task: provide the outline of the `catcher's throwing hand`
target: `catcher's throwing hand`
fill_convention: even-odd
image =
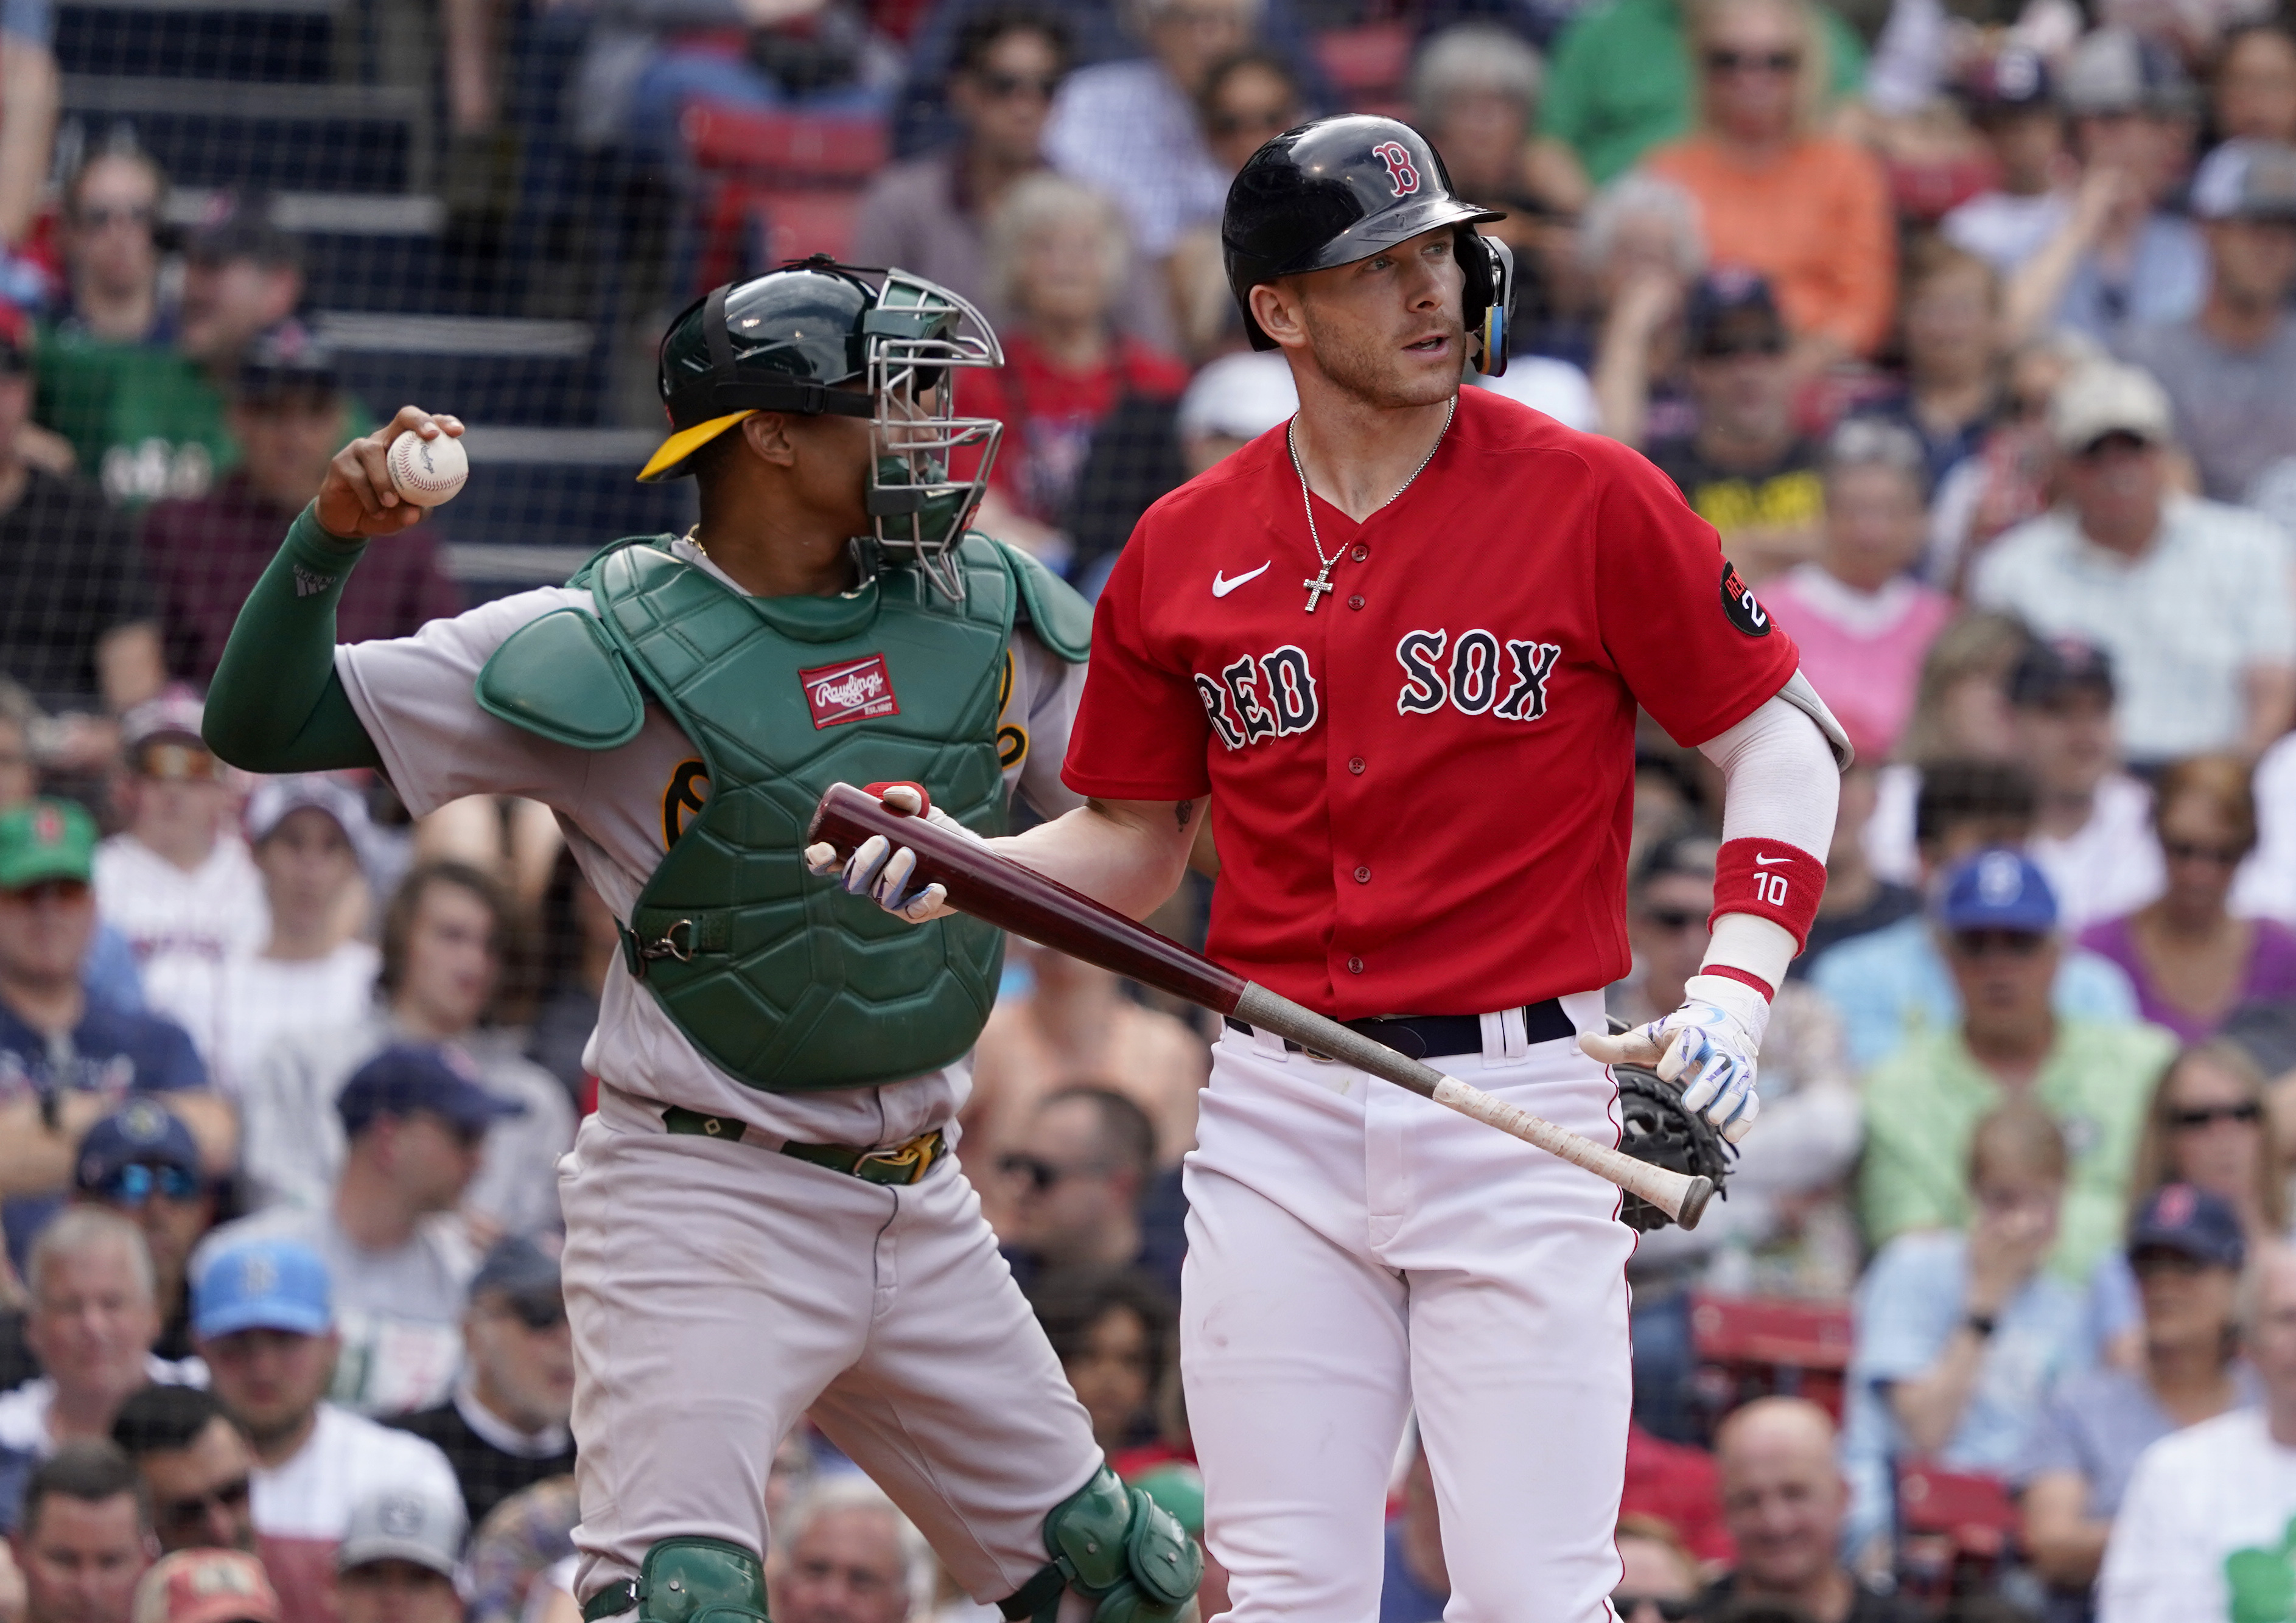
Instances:
[[[1769,1006],[1753,989],[1723,977],[1701,975],[1685,983],[1685,1003],[1676,1012],[1618,1036],[1585,1036],[1578,1040],[1582,1052],[1603,1063],[1651,1065],[1661,1078],[1681,1085],[1684,1107],[1702,1113],[1733,1144],[1743,1139],[1757,1118],[1760,1102],[1755,1090],[1758,1054]]]
[[[946,888],[938,883],[913,888],[915,854],[906,847],[894,848],[882,835],[872,835],[840,865],[832,846],[818,842],[803,852],[810,873],[824,877],[839,875],[848,894],[871,896],[883,909],[914,924],[951,915],[955,911],[947,905]],[[911,783],[867,786],[888,804],[939,827],[977,840],[980,837],[931,804],[922,787]]]
[[[403,498],[394,487],[388,468],[389,447],[399,435],[412,431],[427,439],[463,434],[463,424],[453,416],[433,414],[411,406],[402,407],[388,423],[343,447],[331,462],[316,501],[316,519],[323,529],[335,537],[376,537],[396,533],[422,521],[426,510]]]

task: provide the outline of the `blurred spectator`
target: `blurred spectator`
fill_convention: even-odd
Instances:
[[[901,73],[898,55],[890,42],[873,32],[866,10],[854,0],[791,0],[786,4],[728,7],[685,0],[631,0],[603,8],[620,20],[642,24],[648,37],[644,62],[627,89],[627,135],[642,163],[674,168],[684,153],[680,121],[688,106],[697,102],[754,111],[791,108],[830,113],[880,113],[889,105]]]
[[[41,799],[0,815],[0,1196],[11,1256],[19,1258],[71,1180],[74,1147],[83,1134],[134,1093],[168,1093],[168,1104],[190,1127],[211,1170],[231,1164],[234,1130],[229,1108],[206,1091],[207,1075],[185,1032],[169,1021],[90,999],[78,974],[96,924],[92,884],[96,829],[86,813],[71,802]]]
[[[1636,164],[1649,150],[1689,134],[1699,94],[1690,37],[1697,0],[1618,0],[1617,4],[1579,9],[1554,44],[1538,115],[1535,167],[1545,176],[1551,201],[1566,207],[1583,202],[1588,186],[1603,186]],[[1817,6],[1811,58],[1820,88],[1830,96],[1854,96],[1865,75],[1865,52],[1857,35],[1832,6]]]
[[[502,892],[487,875],[457,862],[420,864],[407,874],[383,913],[378,1002],[352,1025],[289,1033],[271,1047],[241,1092],[248,1134],[241,1168],[254,1204],[325,1207],[344,1155],[345,1139],[336,1098],[353,1072],[382,1049],[396,1043],[447,1044],[473,1067],[488,1092],[523,1105],[525,1113],[488,1135],[485,1157],[466,1196],[466,1211],[498,1232],[529,1234],[558,1225],[555,1161],[571,1142],[574,1122],[567,1094],[556,1078],[521,1055],[515,1034],[480,1025],[493,1004],[512,918]]]
[[[1763,591],[1761,601],[1802,651],[1802,668],[1863,750],[1887,758],[1911,713],[1922,664],[1930,644],[1957,611],[1951,598],[1915,581],[1907,572],[1923,553],[1929,470],[1922,443],[1911,430],[1884,418],[1853,418],[1839,425],[1826,446],[1824,465],[1823,539],[1817,559],[1798,565]]]
[[[1824,513],[1817,447],[1800,436],[1795,425],[1790,338],[1768,285],[1759,275],[1727,269],[1710,274],[1690,291],[1686,315],[1687,375],[1698,409],[1696,429],[1687,437],[1652,440],[1647,455],[1677,484],[1692,507],[1720,533],[1724,549],[1751,575],[1767,573],[1812,556],[1819,548]]]
[[[1198,100],[1206,144],[1225,185],[1259,146],[1306,118],[1297,77],[1281,54],[1254,46],[1223,60],[1210,70]],[[1242,343],[1242,319],[1226,278],[1218,219],[1208,217],[1187,226],[1178,234],[1165,266],[1168,306],[1176,323],[1174,336],[1184,353],[1197,359],[1215,356]],[[1156,335],[1144,329],[1141,335],[1152,340]]]
[[[1876,1225],[1875,1234],[1890,1234],[1859,1287],[1842,1460],[1854,1498],[1848,1548],[1858,1549],[1889,1521],[1896,1493],[1890,1468],[1897,1458],[1928,1457],[1948,1470],[2004,1474],[2021,1457],[2050,1382],[2087,1369],[2093,1358],[2082,1290],[2044,1266],[2058,1245],[2067,1200],[2070,1152],[2056,1119],[2038,1098],[2013,1095],[1966,1127],[1964,1163],[1954,1175],[1969,1191],[1944,1227],[1906,1234],[1904,1225]]]
[[[1906,384],[1902,393],[1865,413],[1898,422],[1918,436],[1925,457],[1926,488],[1934,490],[1958,464],[1980,452],[2001,410],[2004,348],[1999,275],[1986,260],[1937,236],[1923,236],[1915,240],[1906,260],[1899,318],[1905,352]]]
[[[1019,542],[1036,537],[1053,561],[1062,562],[1066,544],[1047,538],[1060,526],[1096,429],[1127,395],[1176,398],[1188,380],[1185,366],[1118,331],[1113,313],[1127,275],[1126,232],[1115,203],[1087,187],[1054,175],[1037,175],[1015,183],[990,226],[991,276],[1013,312],[1013,325],[1002,334],[1006,365],[999,370],[970,370],[957,382],[957,411],[965,415],[995,417],[1006,424],[1004,442],[992,471],[991,491],[1034,531],[1004,524],[1000,532]]]
[[[2019,758],[2034,775],[2038,792],[2035,832],[2026,848],[2059,899],[2062,925],[2070,933],[2136,906],[2158,894],[2161,881],[2160,850],[2152,832],[2152,794],[2120,767],[2113,725],[2115,686],[2110,657],[2076,637],[2030,643],[2010,673],[2008,690]],[[2125,958],[2085,938],[2082,944],[2130,970]],[[2147,1019],[2157,1018],[2141,998]]]
[[[254,1552],[258,1545],[250,1512],[251,1476],[256,1459],[247,1438],[215,1394],[202,1388],[153,1385],[129,1396],[114,1422],[111,1437],[136,1463],[161,1548],[167,1551],[214,1547]]]
[[[1715,1439],[1724,1512],[1737,1553],[1732,1569],[1706,1590],[1699,1615],[1710,1620],[1730,1615],[1730,1603],[1761,1599],[1797,1604],[1812,1623],[1913,1623],[1927,1614],[1906,1599],[1875,1593],[1841,1563],[1840,1553],[1850,1496],[1837,1460],[1834,1423],[1823,1409],[1806,1399],[1774,1397],[1755,1399],[1733,1412],[1718,1430]]]
[[[1516,206],[1529,194],[1525,159],[1540,93],[1544,69],[1537,52],[1509,29],[1485,22],[1466,22],[1448,28],[1423,43],[1413,64],[1409,86],[1413,126],[1438,149],[1456,193],[1494,208]]]
[[[2198,98],[2181,67],[2165,48],[2123,28],[2105,26],[2075,45],[2060,78],[2060,98],[2072,119],[2082,173],[2079,188],[2049,239],[2014,269],[2005,299],[2010,331],[2021,335],[2062,324],[2108,340],[2132,325],[2185,320],[2200,307],[2207,277],[2207,247],[2193,225],[2164,207],[2186,174]]]
[[[119,1406],[130,1393],[152,1381],[175,1381],[197,1375],[152,1356],[160,1324],[151,1264],[139,1233],[124,1217],[97,1209],[80,1207],[51,1222],[32,1246],[27,1274],[30,1300],[24,1328],[25,1342],[48,1373],[0,1396],[0,1521],[11,1515],[23,1481],[35,1466],[69,1441],[108,1438]]]
[[[120,350],[144,348],[163,348],[174,340],[175,311],[162,295],[158,234],[167,179],[151,157],[131,144],[102,147],[83,160],[65,182],[59,202],[58,239],[65,266],[62,307],[33,348],[40,420],[80,453],[96,445]]]
[[[78,1146],[73,1184],[80,1200],[112,1210],[137,1225],[150,1261],[162,1326],[153,1349],[165,1359],[190,1357],[188,1262],[192,1250],[216,1220],[219,1191],[201,1166],[198,1144],[186,1125],[155,1098],[137,1097],[92,1127]]]
[[[555,1570],[576,1559],[571,1534],[580,1520],[574,1477],[568,1475],[545,1480],[507,1497],[474,1531],[465,1559],[469,1582],[469,1623],[540,1623],[537,1606]],[[793,1461],[808,1480],[814,1468],[808,1427],[800,1427],[785,1438],[768,1474],[766,1499],[769,1526],[778,1526],[790,1496],[791,1473],[784,1463]]]
[[[1923,656],[1912,711],[1897,745],[1895,759],[1878,765],[1876,803],[1866,836],[1866,850],[1881,877],[1909,885],[1920,882],[1923,862],[1915,836],[1919,798],[1929,767],[1947,763],[2007,765],[2016,758],[2017,741],[2007,683],[2032,638],[2021,621],[2011,614],[1964,611],[1939,633]],[[2034,785],[2019,769],[2017,787],[1997,811],[2018,821],[2017,830],[1991,843],[2019,843],[2031,832]]]
[[[460,1367],[465,1296],[479,1263],[455,1211],[477,1169],[492,1124],[523,1109],[476,1086],[437,1047],[395,1044],[365,1062],[335,1097],[348,1146],[332,1198],[324,1207],[275,1206],[218,1228],[202,1248],[202,1259],[260,1238],[307,1244],[324,1259],[332,1281],[337,1333],[346,1348],[331,1392],[337,1400],[368,1414],[391,1414],[428,1407],[447,1397]]]
[[[1595,195],[1579,221],[1580,263],[1603,312],[1590,367],[1603,433],[1638,448],[1649,441],[1685,439],[1695,428],[1696,412],[1685,379],[1685,316],[1692,289],[1708,267],[1697,201],[1676,184],[1636,170],[1607,184]]]
[[[282,1623],[281,1602],[259,1559],[251,1553],[234,1550],[194,1549],[163,1556],[139,1580],[134,1603],[133,1623]]]
[[[1005,1185],[1007,1217],[997,1234],[1025,1291],[1040,1271],[1070,1266],[1119,1267],[1141,1260],[1144,1235],[1138,1208],[1155,1165],[1156,1143],[1153,1122],[1132,1098],[1108,1086],[1070,1083],[1040,1097],[1013,1144],[994,1162],[995,1174]]]
[[[263,881],[232,822],[234,793],[201,734],[202,707],[195,698],[173,693],[139,706],[122,720],[125,771],[115,780],[115,796],[127,824],[95,852],[94,880],[99,913],[126,936],[138,960],[149,1007],[187,1029],[203,1061],[212,1066],[218,1045],[227,960],[261,948],[268,930]]]
[[[2025,45],[2009,44],[1971,68],[1963,84],[1963,98],[1968,115],[1987,143],[1997,170],[1993,187],[1948,210],[1939,224],[1943,240],[1986,261],[1999,276],[2006,276],[2040,250],[2062,226],[2072,207],[2069,184],[2073,170],[2054,76],[2046,56]]]
[[[20,445],[32,407],[31,340],[25,319],[12,307],[0,303],[0,671],[45,700],[78,709],[96,702],[116,713],[154,695],[166,680],[158,627],[159,604],[129,525],[109,511],[93,486],[27,463]],[[6,35],[0,30],[0,54],[4,54]]]
[[[2064,1125],[2070,1160],[2062,1224],[2051,1214],[2052,1266],[2064,1278],[2083,1280],[2117,1242],[2127,1204],[2133,1155],[2155,1079],[2174,1051],[2169,1034],[2152,1026],[2058,1017],[2049,996],[2061,953],[2054,900],[2038,868],[2013,850],[1983,851],[1947,874],[1937,914],[1964,1011],[1957,1029],[1915,1036],[1866,1077],[1866,1146],[1860,1176],[1868,1242],[1878,1246],[1912,1230],[1954,1227],[1972,1217],[1966,1160],[1979,1120],[2004,1100],[2034,1102]]]
[[[259,1559],[238,1550],[193,1549],[165,1556],[148,1570],[137,1585],[132,1613],[133,1623],[281,1623],[281,1604]]]
[[[1963,993],[1941,945],[1942,931],[1927,914],[1916,914],[1831,949],[1811,969],[1809,980],[1841,1013],[1855,1064],[1866,1070],[1911,1042],[1948,1037],[1962,1018]],[[1915,822],[1918,888],[1931,893],[1977,851],[2022,843],[2033,827],[2034,793],[2030,777],[2006,764],[1948,761],[1937,762],[1922,774]],[[2136,1019],[2135,995],[2124,974],[2107,960],[2079,948],[2064,953],[2054,980],[2043,980],[2049,1003],[2061,1018],[2119,1024]]]
[[[1700,201],[1706,244],[1715,262],[1758,272],[1772,283],[1806,374],[1833,360],[1872,355],[1889,332],[1896,299],[1896,242],[1888,181],[1877,160],[1862,147],[1817,131],[1827,83],[1825,45],[1809,0],[1704,0],[1690,16],[1690,45],[1700,68],[1697,133],[1648,155],[1650,170],[1683,186]]]
[[[469,1521],[463,1506],[452,1495],[411,1482],[364,1491],[353,1508],[336,1554],[332,1599],[340,1623],[463,1623],[463,1610],[456,1582],[458,1562]]]
[[[1620,1584],[1609,1598],[1611,1611],[1622,1623],[1664,1623],[1669,1613],[1682,1617],[1698,1594],[1699,1586],[1696,1563],[1672,1527],[1650,1518],[1621,1518],[1614,1539],[1621,1567]]]
[[[2081,636],[2111,654],[2120,695],[2120,730],[2128,756],[2142,767],[2209,750],[2237,750],[2253,756],[2286,730],[2296,706],[2296,619],[2292,619],[2285,539],[2269,521],[2250,512],[2177,494],[2169,488],[2165,449],[2170,435],[2169,402],[2142,371],[2102,362],[2071,375],[2059,389],[2050,410],[2067,504],[2002,536],[1978,561],[1971,576],[1975,601],[2018,613],[2042,636]]]
[[[2296,145],[2234,140],[2218,147],[2202,165],[2192,187],[2191,204],[2207,242],[2210,270],[2206,297],[2190,320],[2135,328],[2122,347],[2127,358],[2147,369],[2161,385],[2173,406],[2177,441],[2194,460],[2205,496],[2223,502],[2247,501],[2259,478],[2277,461],[2296,456],[2296,393],[2288,384],[2296,373],[2296,328],[2284,311],[2296,281]]]
[[[2237,24],[2226,31],[2218,54],[2211,86],[2214,132],[2220,140],[2264,140],[2296,144],[2296,39],[2283,19],[2270,18]]]
[[[1045,1272],[1031,1289],[1031,1303],[1070,1383],[1091,1419],[1096,1442],[1113,1459],[1157,1441],[1157,1406],[1175,1366],[1176,1331],[1172,1301],[1143,1275],[1132,1268],[1078,1266]],[[1143,1463],[1136,1454],[1117,1465],[1127,1475]]]
[[[282,1598],[283,1623],[336,1623],[329,1595],[335,1553],[358,1498],[386,1488],[430,1488],[450,1496],[459,1493],[451,1466],[434,1445],[340,1408],[324,1398],[341,1345],[333,1327],[327,1266],[315,1250],[292,1241],[250,1240],[209,1257],[194,1280],[194,1331],[217,1395],[250,1439],[256,1455],[251,1504],[259,1552]]]
[[[2153,818],[2166,883],[2157,898],[2131,914],[2093,925],[2080,937],[2083,945],[2120,964],[2136,990],[2143,1016],[2191,1043],[2203,1039],[2240,1004],[2296,996],[2296,931],[2270,918],[2234,918],[2226,909],[2234,873],[2257,844],[2257,819],[2249,766],[2236,757],[2202,756],[2178,762],[2161,774],[2154,792]]]
[[[2261,1404],[2232,1410],[2159,1440],[2139,1457],[2106,1545],[2097,1592],[2100,1623],[2186,1623],[2201,1618],[2265,1617],[2284,1605],[2292,1583],[2286,1527],[2296,1515],[2296,1474],[2288,1470],[2290,1451],[2296,1448],[2296,1257],[2275,1244],[2252,1260],[2243,1301],[2243,1340],[2264,1390]]]
[[[1198,1098],[1210,1068],[1203,1037],[1177,1018],[1152,1009],[1127,996],[1117,976],[1055,951],[1040,948],[1026,953],[1032,980],[1024,996],[1003,999],[992,1013],[975,1052],[973,1091],[961,1118],[965,1137],[986,1165],[1032,1132],[1032,1119],[1046,1097],[1063,1087],[1089,1083],[1119,1092],[1146,1113],[1155,1130],[1155,1166],[1172,1168],[1194,1144]]]
[[[69,1445],[34,1472],[27,1487],[11,1545],[27,1590],[23,1623],[130,1623],[137,1583],[153,1559],[152,1528],[133,1465],[107,1440],[80,1440]]]
[[[38,793],[40,775],[35,758],[35,737],[53,726],[21,685],[0,675],[0,813],[29,805]],[[121,1008],[139,1011],[144,1006],[141,981],[132,949],[121,933],[99,921],[89,951],[81,966],[81,979],[91,996]]]
[[[139,506],[164,496],[200,496],[238,460],[238,448],[228,430],[226,395],[254,340],[295,312],[304,288],[300,244],[271,223],[271,199],[264,193],[218,193],[210,215],[189,234],[175,350],[137,349],[115,356],[108,395],[77,447],[80,466],[100,480],[105,495],[117,505]]]
[[[256,337],[239,363],[228,410],[230,430],[241,448],[239,464],[208,491],[157,502],[144,515],[140,536],[146,563],[161,594],[168,667],[176,676],[203,685],[210,679],[241,606],[275,553],[283,529],[315,498],[333,454],[351,437],[357,410],[343,390],[335,352],[291,319]],[[345,643],[411,635],[427,621],[460,613],[463,596],[441,569],[430,529],[401,532],[351,578],[338,603],[338,637]]]
[[[1261,19],[1262,0],[1144,0],[1134,12],[1151,54],[1144,58],[1099,63],[1070,73],[1055,98],[1045,135],[1046,154],[1061,173],[1120,201],[1135,248],[1149,260],[1164,260],[1186,225],[1220,214],[1227,182],[1210,152],[1195,111],[1211,68],[1251,43]]]
[[[1789,980],[1803,980],[1822,955],[1841,943],[1886,928],[1921,912],[1921,897],[1910,887],[1882,879],[1874,870],[1865,847],[1866,830],[1875,803],[1878,768],[1861,743],[1856,761],[1841,774],[1841,795],[1833,832],[1825,861],[1827,881],[1816,917],[1808,931],[1805,949],[1789,970]]]
[[[1414,1427],[1409,1442],[1410,1458],[1401,1487],[1399,1508],[1389,1517],[1385,1530],[1385,1552],[1379,1623],[1439,1623],[1448,1602],[1450,1585],[1442,1544],[1439,1505],[1424,1446]]]
[[[53,9],[44,4],[18,4],[0,14],[0,242],[13,249],[25,243],[40,215],[53,158],[60,86],[57,62],[52,48],[54,28]]]
[[[2142,1311],[2135,1370],[2103,1367],[2070,1377],[2050,1392],[2012,1480],[2019,1486],[2026,1547],[2050,1592],[2046,1623],[2088,1623],[2091,1594],[2112,1527],[2141,1451],[2172,1431],[2256,1401],[2259,1395],[2252,1370],[2240,1361],[2236,1293],[2245,1253],[2238,1216],[2228,1203],[2188,1184],[2158,1189],[2137,1205],[2126,1253]]]
[[[1704,1447],[1669,1443],[1629,1422],[1621,1501],[1621,1521],[1632,1516],[1649,1516],[1674,1529],[1701,1563],[1723,1564],[1734,1551],[1722,1513],[1718,1471],[1711,1455]]]
[[[774,1623],[902,1623],[930,1597],[934,1561],[922,1537],[876,1485],[856,1474],[827,1479],[792,1503],[777,1522],[776,1548],[767,1566],[767,1585]]]
[[[1176,426],[1188,477],[1201,474],[1252,439],[1284,423],[1297,411],[1296,386],[1288,364],[1280,354],[1243,351],[1215,359],[1195,373],[1179,404]]]
[[[578,1110],[586,1109],[594,1086],[583,1063],[583,1054],[597,1021],[601,996],[611,965],[622,950],[619,922],[583,874],[570,850],[562,848],[542,899],[541,961],[537,976],[542,1001],[532,1023],[525,1054],[558,1078]]]
[[[574,1447],[569,1429],[574,1378],[571,1342],[558,1263],[527,1238],[513,1236],[496,1242],[471,1283],[462,1326],[464,1367],[448,1402],[398,1419],[393,1424],[438,1444],[454,1465],[473,1521],[483,1522],[498,1504],[527,1486],[574,1471]]]
[[[364,799],[340,781],[322,775],[264,778],[248,798],[242,821],[266,897],[269,936],[259,950],[238,952],[225,961],[212,1064],[217,1083],[236,1094],[274,1044],[289,1032],[357,1024],[371,1004],[381,957],[372,944],[344,933],[360,904],[360,848],[372,831]]]
[[[977,306],[1001,334],[1010,315],[988,272],[986,226],[1016,182],[1044,167],[1040,143],[1052,101],[1070,62],[1070,39],[1067,25],[1050,12],[999,4],[974,10],[959,30],[947,92],[961,133],[954,143],[883,169],[861,202],[850,251],[857,264],[898,266],[942,284]]]

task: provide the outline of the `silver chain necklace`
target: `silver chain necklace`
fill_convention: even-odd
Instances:
[[[1287,426],[1287,447],[1300,483],[1310,539],[1321,566],[1317,577],[1300,582],[1308,592],[1306,612],[1313,615],[1321,597],[1334,591],[1329,577],[1346,549],[1327,557],[1323,553],[1308,488],[1296,442],[1296,415]],[[1457,396],[1453,395],[1443,428],[1418,465],[1381,507],[1399,498],[1429,463],[1446,436],[1455,416]]]

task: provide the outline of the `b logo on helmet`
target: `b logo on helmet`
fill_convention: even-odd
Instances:
[[[1372,154],[1381,160],[1387,169],[1393,196],[1399,198],[1416,193],[1421,185],[1421,176],[1414,163],[1410,153],[1399,142],[1389,141],[1374,146]]]

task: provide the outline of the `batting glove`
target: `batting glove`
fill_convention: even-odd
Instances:
[[[870,896],[883,909],[914,924],[951,915],[955,910],[947,905],[946,888],[938,882],[913,889],[916,856],[907,847],[896,847],[882,835],[872,835],[840,865],[831,845],[818,842],[803,852],[809,872],[820,877],[839,876],[848,894]],[[905,783],[883,786],[881,796],[886,802],[935,826],[978,841],[980,837],[932,804],[921,787]]]
[[[1685,983],[1685,1003],[1674,1012],[1616,1037],[1582,1037],[1580,1050],[1605,1063],[1652,1064],[1661,1079],[1682,1086],[1684,1107],[1702,1113],[1733,1144],[1745,1138],[1759,1114],[1759,1099],[1755,1088],[1758,1053],[1769,1014],[1769,1004],[1753,989],[1726,977],[1699,975]]]

